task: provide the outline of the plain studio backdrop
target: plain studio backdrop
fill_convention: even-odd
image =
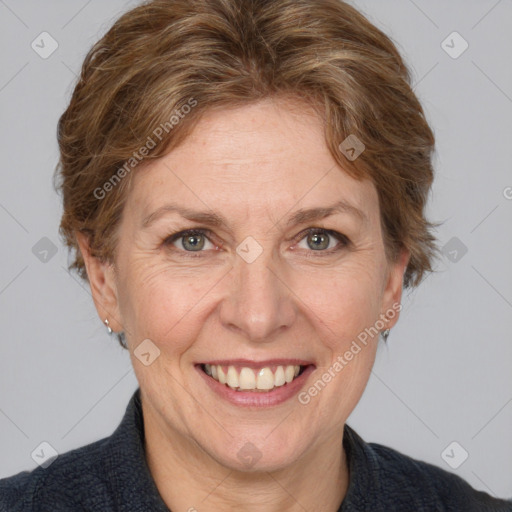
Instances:
[[[353,0],[353,4],[393,39],[412,70],[415,88],[437,137],[436,176],[428,212],[430,220],[445,222],[436,232],[443,252],[435,273],[426,278],[415,292],[404,294],[401,318],[389,337],[388,348],[381,342],[374,370],[364,395],[348,422],[366,441],[377,442],[460,475],[474,487],[500,497],[512,497],[512,236],[512,167],[510,157],[512,130],[512,3],[504,0]],[[3,329],[0,364],[0,478],[38,466],[32,456],[45,441],[60,454],[110,435],[117,426],[137,385],[128,354],[106,332],[94,309],[88,286],[67,272],[68,256],[57,235],[62,205],[50,182],[58,157],[56,134],[57,120],[66,107],[81,64],[91,45],[108,29],[117,16],[138,3],[119,0],[53,0],[49,2],[0,0],[0,112],[1,173],[0,178],[0,312]]]

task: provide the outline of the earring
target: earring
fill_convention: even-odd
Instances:
[[[385,341],[387,341],[387,339],[390,333],[390,329],[386,329],[381,333]]]
[[[106,326],[108,334],[111,335],[113,331],[111,327],[109,326],[109,322],[107,318],[106,320],[105,318],[104,323]]]

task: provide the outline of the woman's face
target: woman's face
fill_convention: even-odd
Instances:
[[[339,168],[326,147],[322,121],[303,105],[267,100],[252,105],[209,113],[180,147],[136,172],[119,229],[118,251],[115,260],[117,276],[105,265],[103,284],[94,292],[96,303],[107,307],[114,330],[125,330],[134,368],[142,392],[145,421],[157,425],[163,436],[187,440],[203,454],[230,468],[271,470],[286,466],[308,456],[323,443],[340,436],[345,421],[361,397],[371,371],[379,339],[375,332],[391,326],[397,321],[406,256],[393,263],[386,261],[376,189],[369,181],[356,181]],[[233,387],[275,386],[273,391],[236,391],[205,374],[203,364],[234,366],[226,377]],[[294,373],[294,364],[307,367],[292,383],[281,384]],[[199,230],[184,236],[174,236],[183,230]],[[383,323],[385,313],[391,320]]]

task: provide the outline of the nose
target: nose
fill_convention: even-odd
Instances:
[[[296,316],[296,309],[293,299],[293,294],[286,284],[286,277],[281,266],[272,262],[271,250],[265,250],[250,264],[237,254],[228,282],[228,288],[227,295],[220,306],[220,316],[222,324],[227,328],[236,331],[250,341],[262,343],[275,341],[276,335],[292,325]]]

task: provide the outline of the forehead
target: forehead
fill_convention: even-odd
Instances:
[[[196,208],[220,210],[245,206],[245,213],[274,210],[281,212],[294,208],[317,207],[343,200],[371,216],[378,202],[374,185],[367,180],[360,181],[348,175],[333,158],[326,145],[323,120],[307,103],[290,100],[267,99],[259,102],[235,108],[210,110],[205,114],[182,144],[160,159],[151,162],[134,175],[131,198],[143,216],[170,201],[176,202]]]

